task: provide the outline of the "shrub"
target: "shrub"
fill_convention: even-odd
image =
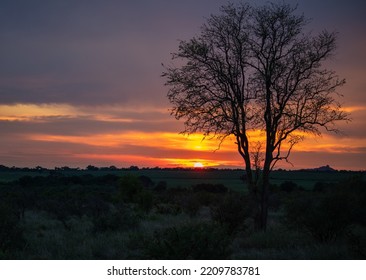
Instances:
[[[110,205],[104,200],[94,195],[90,195],[92,196],[89,196],[84,206],[85,209],[83,209],[86,214],[92,217],[96,217],[97,218],[108,213],[110,209]]]
[[[202,192],[198,192],[194,194],[197,198],[197,199],[201,205],[209,206],[211,205],[215,205],[220,201],[221,201],[224,194],[218,193]]]
[[[129,175],[125,175],[127,176],[124,176],[120,179],[119,190],[118,198],[125,202],[135,202],[136,196],[138,194],[142,191],[143,186],[141,182],[138,177],[133,176]]]
[[[156,211],[158,214],[173,215],[177,215],[181,212],[181,208],[179,205],[170,203],[160,203],[155,206]]]
[[[359,176],[355,176],[350,178],[347,182],[342,183],[338,186],[338,190],[344,198],[344,199],[348,201],[350,206],[352,206],[350,210],[352,214],[352,219],[354,223],[361,225],[366,226],[366,182]]]
[[[11,257],[11,254],[14,250],[22,248],[24,245],[23,229],[19,225],[20,221],[16,211],[12,206],[4,202],[0,202],[0,252],[2,252],[2,258],[6,258]]]
[[[201,184],[194,185],[193,184],[192,189],[194,192],[203,192],[220,193],[227,193],[229,189],[222,184],[215,184],[203,183]]]
[[[201,206],[201,204],[198,197],[197,197],[195,193],[187,193],[186,195],[180,196],[175,199],[176,202],[183,210],[185,212],[191,217],[194,217],[197,213],[199,210]]]
[[[168,203],[179,204],[180,206],[180,202],[181,198],[191,193],[191,191],[185,188],[182,188],[179,187],[175,188],[169,188],[165,191],[158,194],[160,195],[156,195],[156,196],[159,200],[161,203]]]
[[[356,226],[352,228],[347,232],[347,238],[348,244],[351,250],[355,255],[355,257],[361,259],[365,259],[366,257],[366,227],[360,226]]]
[[[94,218],[94,231],[99,232],[126,230],[137,227],[140,220],[137,214],[131,209],[125,205],[121,204],[115,209],[111,209],[110,213],[105,212],[101,215]]]
[[[144,186],[142,187],[148,188],[152,187],[154,184],[154,183],[151,178],[145,175],[142,175],[138,177],[138,178],[142,184]]]
[[[146,191],[142,191],[136,195],[135,200],[137,203],[140,209],[146,213],[151,212],[149,211],[153,208],[154,202],[154,198],[152,194],[150,192]]]
[[[230,241],[227,233],[225,229],[212,224],[190,224],[177,227],[172,227],[155,232],[151,239],[146,239],[144,242],[144,253],[147,258],[156,259],[228,259],[230,255]]]
[[[328,242],[336,240],[341,234],[345,233],[346,229],[351,225],[352,219],[348,202],[343,196],[337,193],[326,195],[303,195],[294,198],[286,204],[285,222],[288,227],[303,230],[320,242]]]
[[[229,233],[233,233],[235,231],[243,228],[244,223],[245,219],[249,217],[248,204],[246,197],[240,194],[236,193],[231,193],[224,196],[222,200],[217,203],[217,204],[210,207],[213,220],[224,226],[228,229]]]

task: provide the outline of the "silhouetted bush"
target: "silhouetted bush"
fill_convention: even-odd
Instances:
[[[115,209],[111,209],[109,212],[103,212],[100,216],[94,218],[94,231],[99,232],[116,231],[132,229],[137,227],[139,223],[140,219],[136,212],[132,209],[124,204],[120,204]]]
[[[120,185],[118,194],[117,199],[126,203],[132,203],[137,204],[139,208],[145,212],[149,212],[152,208],[154,204],[154,198],[151,192],[143,187],[143,182],[141,181],[141,177],[136,177],[134,176],[129,175],[123,176],[120,180]]]
[[[353,226],[347,233],[347,238],[348,244],[351,249],[355,255],[355,258],[362,259],[366,259],[366,227],[362,226]]]
[[[5,203],[12,206],[13,210],[18,214],[19,218],[24,218],[25,211],[34,207],[36,195],[32,187],[25,187],[21,186],[17,183],[15,184],[8,184],[0,187],[0,198],[2,201],[1,203]]]
[[[155,205],[155,209],[156,213],[160,214],[169,215],[178,215],[182,210],[180,206],[176,204],[170,203],[159,203]]]
[[[0,258],[11,258],[11,255],[14,250],[22,248],[24,245],[23,229],[18,225],[20,221],[15,208],[3,201],[1,201],[0,206]]]
[[[277,192],[275,193],[270,193],[269,198],[268,205],[270,210],[275,211],[276,211],[280,210],[283,203],[283,201],[285,198],[283,195],[283,194]]]
[[[151,178],[145,175],[142,175],[138,177],[138,178],[142,184],[144,186],[142,187],[148,188],[152,187],[154,184],[154,183]]]
[[[340,235],[344,234],[346,230],[352,223],[352,216],[349,203],[345,197],[338,193],[327,195],[320,195],[316,196],[312,195],[302,195],[294,198],[286,204],[285,224],[291,228],[296,228],[301,231],[304,231],[308,233],[320,242],[328,242],[336,240]]]
[[[156,196],[160,203],[167,203],[180,204],[180,202],[181,198],[191,193],[191,190],[184,188],[179,187],[175,187],[173,188],[169,188],[165,191],[159,192]]]
[[[155,232],[151,239],[149,238],[144,241],[144,252],[147,258],[152,259],[204,259],[228,259],[230,255],[230,240],[225,229],[216,225],[201,223],[203,224],[190,224],[178,227],[172,227]]]
[[[128,175],[121,177],[119,184],[119,192],[118,196],[122,201],[127,202],[135,202],[136,198],[137,195],[142,191],[143,187],[143,186],[141,182],[137,177],[129,175]]]
[[[26,175],[28,176],[22,176],[22,177],[18,179],[18,184],[19,182],[20,186],[25,187],[30,187],[35,185],[36,184],[35,180],[40,178],[36,178],[31,176]]]
[[[184,212],[188,214],[191,217],[197,216],[196,215],[202,205],[201,204],[199,200],[199,197],[194,193],[186,193],[185,195],[179,196],[175,198],[176,203],[182,208]]]
[[[226,194],[219,193],[203,192],[196,192],[194,194],[197,200],[200,204],[202,207],[203,205],[205,206],[216,205],[219,201],[223,200],[222,199]]]
[[[65,229],[69,230],[70,228],[68,224],[67,225],[67,221],[71,216],[75,215],[76,216],[81,216],[75,214],[80,214],[79,208],[75,207],[76,205],[71,202],[73,201],[64,200],[48,199],[40,201],[39,204],[39,209],[47,212],[53,216],[53,217],[61,222],[65,228]]]
[[[248,202],[246,197],[238,193],[231,193],[226,195],[216,204],[210,207],[213,220],[226,227],[230,233],[243,228],[245,220],[249,217]]]
[[[154,198],[152,194],[148,191],[142,190],[144,191],[142,191],[136,195],[135,200],[141,210],[142,210],[146,213],[151,212],[149,211],[153,208],[154,202]]]
[[[85,213],[89,216],[94,218],[98,218],[107,214],[110,210],[110,205],[104,200],[97,196],[89,196],[86,202],[83,206],[84,213]]]
[[[352,220],[354,223],[366,226],[366,181],[360,176],[354,176],[345,182],[341,182],[337,187],[337,191],[344,197],[344,199],[348,201],[351,208],[350,210],[352,214]]]

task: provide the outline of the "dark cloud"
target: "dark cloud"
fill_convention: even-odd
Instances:
[[[91,136],[101,134],[116,134],[131,131],[146,133],[159,132],[170,132],[177,133],[182,130],[182,122],[178,122],[164,109],[169,107],[163,80],[160,76],[163,69],[160,63],[170,63],[170,53],[177,50],[179,39],[188,39],[199,33],[201,25],[210,14],[218,12],[219,6],[227,4],[227,0],[195,0],[179,1],[157,0],[151,1],[79,0],[50,1],[46,0],[1,0],[0,8],[0,104],[71,104],[76,112],[50,116],[46,113],[15,121],[0,121],[0,155],[3,162],[18,165],[32,165],[35,157],[41,164],[49,162],[48,166],[72,163],[81,166],[89,159],[76,158],[75,154],[114,154],[158,157],[209,157],[207,152],[200,153],[177,148],[173,150],[137,144],[103,148],[79,143],[36,141],[29,138],[30,134],[65,136]],[[366,86],[364,75],[366,71],[365,40],[363,36],[366,19],[364,15],[366,1],[309,0],[298,4],[298,11],[313,19],[308,27],[315,33],[322,29],[339,30],[339,48],[336,56],[328,65],[348,81],[340,91],[344,96],[342,100],[346,107],[358,106],[366,108]],[[338,125],[344,133],[338,136],[340,140],[351,138],[361,142],[365,137],[365,109],[352,112],[352,123]],[[365,152],[357,147],[345,156],[348,166],[361,164],[360,158]],[[222,150],[215,155],[218,159],[237,157],[234,149],[233,154]],[[295,160],[301,161],[302,155],[306,161],[310,154],[295,154]],[[317,154],[313,159],[331,159],[328,154]],[[255,5],[266,4],[267,0],[251,1]],[[341,163],[339,155],[334,155],[334,162]],[[295,5],[299,2],[290,0]],[[13,115],[21,115],[21,111]]]
[[[181,128],[179,123],[178,123],[168,115],[163,118],[152,119],[146,118],[145,119],[142,113],[139,119],[131,119],[124,121],[120,121],[116,120],[110,121],[97,120],[93,118],[95,116],[72,117],[62,116],[42,117],[38,117],[25,121],[18,120],[12,121],[0,121],[0,129],[3,135],[8,134],[47,134],[51,135],[80,136],[84,135],[121,133],[131,131],[148,133],[151,132],[169,132],[178,133]]]
[[[161,62],[169,62],[170,53],[177,49],[178,39],[188,39],[199,32],[199,28],[209,14],[217,12],[220,5],[227,4],[225,0],[207,1],[115,1],[7,1],[0,2],[0,38],[2,43],[0,47],[0,103],[51,103],[90,104],[141,103],[159,104],[166,102],[164,82],[160,77],[162,71]],[[340,31],[340,57],[344,51],[347,55],[339,65],[356,64],[365,69],[365,56],[360,60],[360,55],[365,54],[362,46],[355,52],[355,46],[360,44],[359,39],[360,34],[354,34],[359,28],[364,26],[365,18],[360,11],[366,5],[361,2],[352,4],[341,2],[312,0],[299,4],[299,11],[304,11],[306,16],[314,19],[311,26],[321,29],[336,29]],[[28,81],[36,80],[43,84],[36,86]],[[257,5],[259,1],[251,1]]]
[[[163,82],[159,77],[162,70],[161,64],[177,44],[177,39],[192,31],[186,27],[194,24],[198,28],[200,24],[199,20],[208,12],[205,1],[195,4],[192,10],[192,3],[172,3],[167,1],[33,1],[2,1],[0,5],[0,36],[2,43],[0,47],[0,78],[12,78],[11,82],[0,81],[0,103],[43,103],[56,102],[76,104],[110,104],[132,102],[147,102],[158,104],[164,100],[166,90],[162,87]],[[44,81],[41,87],[34,87],[28,80]],[[211,0],[209,6],[218,7]]]

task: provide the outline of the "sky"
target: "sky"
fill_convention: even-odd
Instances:
[[[202,135],[186,136],[178,133],[183,129],[183,121],[176,120],[169,112],[170,105],[166,96],[168,90],[161,75],[164,70],[162,63],[167,64],[171,63],[171,53],[177,51],[180,40],[187,40],[200,33],[200,27],[211,14],[217,14],[221,6],[229,2],[218,0],[121,0],[69,0],[59,1],[47,0],[1,0],[0,8],[0,163],[7,166],[30,167],[41,166],[50,168],[65,166],[84,168],[88,165],[127,167],[133,165],[144,167],[192,167],[196,162],[220,168],[243,167],[243,162],[235,147],[233,139],[229,139],[218,149],[218,141],[202,140]],[[338,91],[344,96],[340,100],[353,121],[337,124],[342,134],[323,133],[321,138],[310,137],[293,149],[290,160],[292,164],[282,163],[277,166],[288,169],[311,168],[328,164],[337,169],[366,170],[366,22],[366,2],[361,0],[340,1],[322,0],[290,1],[286,2],[298,6],[298,11],[312,20],[307,27],[315,34],[324,29],[338,32],[338,46],[336,56],[326,64],[348,83]],[[268,1],[246,1],[250,3],[260,4]]]

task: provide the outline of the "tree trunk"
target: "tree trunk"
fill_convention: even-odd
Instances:
[[[269,149],[267,144],[267,147],[266,156],[263,168],[262,177],[261,188],[260,209],[260,213],[258,229],[262,231],[266,231],[267,227],[268,215],[269,193],[269,184],[270,186],[269,177],[271,169],[272,168],[270,168],[272,160],[272,153],[270,149]]]
[[[260,220],[259,229],[263,231],[266,231],[267,227],[268,215],[269,192],[269,175],[270,171],[269,168],[264,168],[262,176],[263,177],[262,188],[261,196],[260,213]]]

